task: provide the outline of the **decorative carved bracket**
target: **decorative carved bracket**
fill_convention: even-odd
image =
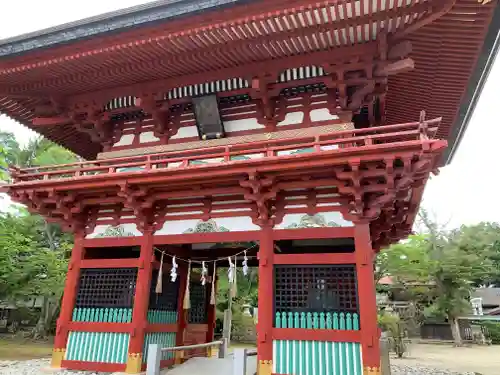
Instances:
[[[145,199],[148,194],[148,188],[134,188],[125,182],[119,185],[120,189],[117,194],[120,197],[124,198],[124,206],[133,210],[134,214],[138,220],[137,221],[138,230],[143,232],[154,226],[154,214],[153,210],[154,202],[150,199]]]
[[[369,169],[361,165],[359,160],[354,159],[349,162],[350,171],[336,171],[336,176],[340,183],[338,187],[339,193],[347,198],[347,209],[344,215],[347,220],[359,223],[373,222],[384,214],[384,224],[390,223],[389,217],[393,218],[398,223],[404,222],[401,212],[406,209],[413,188],[417,188],[424,183],[428,175],[433,169],[433,157],[431,152],[425,150],[425,144],[417,161],[410,156],[397,159],[393,156],[388,157],[376,167]],[[366,183],[362,180],[368,178],[373,182]],[[382,180],[383,184],[375,181]],[[391,228],[395,225],[391,224]]]
[[[255,77],[250,81],[252,82],[251,97],[258,100],[260,104],[259,109],[260,114],[258,122],[265,125],[267,130],[271,131],[275,130],[277,124],[284,119],[285,113],[282,101],[279,100],[279,89],[273,87],[276,81],[274,75],[268,74],[257,77]],[[278,112],[278,108],[283,109]]]
[[[330,112],[335,115],[338,111],[357,113],[361,108],[368,106],[370,121],[374,123],[373,107],[377,98],[379,100],[381,116],[384,117],[384,103],[388,76],[404,72],[414,68],[414,61],[407,57],[411,52],[411,42],[403,41],[393,45],[388,45],[386,33],[381,32],[379,38],[379,56],[365,61],[359,58],[355,58],[348,62],[341,64],[337,61],[324,62],[321,66],[328,74],[323,78],[330,94],[337,96],[339,108],[332,108]]]
[[[163,98],[161,98],[156,94],[144,93],[136,100],[136,105],[142,108],[146,112],[150,114],[155,122],[153,131],[155,136],[159,138],[167,137],[167,139],[176,133],[176,131],[172,134],[169,128],[170,118],[171,120],[170,111],[170,106],[168,101],[161,102]]]
[[[270,225],[274,225],[275,221],[273,215],[272,217],[273,210],[271,206],[271,201],[275,200],[278,192],[278,187],[276,186],[274,177],[262,177],[257,174],[257,172],[250,172],[247,179],[243,179],[239,181],[240,186],[248,190],[244,195],[244,198],[249,201],[254,202],[256,205],[258,215],[254,222],[257,225],[261,226]]]
[[[113,138],[113,124],[111,123],[109,114],[103,111],[101,103],[94,102],[83,105],[82,107],[76,106],[73,108],[66,111],[66,114],[71,120],[78,131],[89,135],[92,141],[100,144],[104,147],[108,147],[111,145]]]
[[[10,192],[11,199],[15,202],[26,205],[29,211],[42,215],[49,222],[53,222],[59,224],[63,230],[75,233],[83,230],[87,221],[87,215],[81,202],[77,202],[76,195],[60,193],[50,189],[47,196],[42,196],[37,192],[32,190],[22,191],[23,192],[13,191]],[[55,204],[55,209],[50,204]]]

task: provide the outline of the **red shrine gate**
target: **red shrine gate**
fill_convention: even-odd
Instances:
[[[141,372],[149,343],[171,346],[212,341],[215,318],[213,268],[209,266],[205,285],[201,285],[199,263],[232,257],[256,242],[254,265],[259,267],[258,367],[260,375],[380,375],[373,263],[376,252],[410,233],[428,175],[438,169],[448,138],[455,148],[459,140],[450,134],[465,86],[476,88],[480,83],[469,79],[480,47],[492,55],[496,47],[491,41],[499,16],[494,3],[483,5],[471,0],[385,1],[372,2],[283,0],[251,1],[225,0],[201,2],[186,0],[175,2],[159,2],[0,42],[0,111],[89,160],[66,165],[11,170],[13,180],[3,188],[16,201],[73,232],[75,238],[57,330],[52,366],[87,370]],[[205,352],[163,356],[163,367]],[[172,256],[179,258],[176,280],[171,280]],[[480,62],[475,73],[487,72],[488,66]],[[465,119],[452,130],[458,134],[466,123]],[[432,116],[427,121],[423,108]]]

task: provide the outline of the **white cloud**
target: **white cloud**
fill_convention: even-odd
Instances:
[[[433,177],[427,185],[424,195],[423,206],[436,214],[438,220],[444,223],[450,221],[449,225],[454,227],[464,224],[473,224],[482,221],[500,221],[500,201],[497,196],[500,180],[498,165],[500,158],[500,125],[498,118],[500,75],[500,58],[494,64],[461,143],[451,164],[441,170],[440,176]]]

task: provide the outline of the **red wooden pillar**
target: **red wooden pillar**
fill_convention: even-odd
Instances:
[[[141,372],[144,341],[147,323],[147,316],[149,304],[149,300],[153,265],[154,260],[153,239],[153,231],[150,229],[146,229],[142,238],[141,250],[139,264],[133,310],[132,317],[132,330],[129,347],[126,369],[126,373],[136,374]]]
[[[365,374],[380,374],[380,363],[379,332],[377,322],[377,315],[376,296],[373,267],[374,252],[371,246],[371,241],[369,224],[356,224],[355,229],[355,245],[356,265],[358,284],[358,298],[360,318],[360,326],[362,333],[362,356],[364,371]]]
[[[258,306],[257,338],[258,342],[258,375],[271,375],[272,371],[273,345],[272,340],[274,291],[273,288],[273,264],[274,252],[273,229],[271,225],[264,225],[260,233],[260,244],[258,256],[259,262],[259,283]]]
[[[54,347],[51,364],[51,367],[56,368],[60,368],[65,355],[66,348],[69,332],[68,325],[71,320],[76,298],[78,287],[81,261],[84,254],[84,249],[83,245],[84,235],[83,231],[78,231],[75,235],[73,248],[66,278],[65,287],[61,305],[61,309],[57,324],[56,334]]]

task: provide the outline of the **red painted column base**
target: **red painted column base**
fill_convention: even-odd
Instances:
[[[380,374],[380,355],[379,340],[380,336],[377,321],[376,291],[375,288],[373,267],[374,267],[373,261],[375,255],[371,245],[371,240],[369,224],[364,223],[355,225],[355,246],[356,268],[358,283],[358,294],[360,321],[360,326],[362,334],[362,357],[364,374],[375,375]]]
[[[84,242],[84,235],[82,231],[75,233],[74,245],[71,256],[66,277],[65,287],[61,304],[61,311],[58,319],[53,353],[51,363],[51,368],[61,368],[65,356],[68,337],[69,335],[69,326],[71,321],[77,293],[80,274],[80,266],[84,253],[83,240]]]
[[[258,255],[259,261],[259,283],[258,306],[257,341],[258,360],[257,367],[257,371],[258,375],[271,375],[272,371],[273,345],[272,331],[273,329],[273,308],[274,292],[273,287],[274,257],[274,248],[273,231],[271,226],[267,225],[262,227],[260,235],[260,246]]]

